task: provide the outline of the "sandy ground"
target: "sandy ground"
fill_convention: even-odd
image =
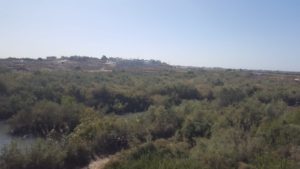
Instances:
[[[110,158],[108,157],[104,158],[99,158],[91,162],[88,166],[83,168],[84,169],[103,169],[105,165],[109,162]]]

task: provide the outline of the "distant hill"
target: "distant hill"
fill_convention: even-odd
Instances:
[[[261,75],[274,76],[274,74],[277,78],[283,75],[289,75],[297,81],[299,81],[300,72],[279,71],[261,70],[234,69],[217,68],[195,67],[190,66],[170,65],[166,63],[156,60],[134,59],[128,59],[109,57],[104,56],[100,58],[85,56],[65,56],[59,57],[51,56],[44,58],[33,59],[31,58],[10,58],[0,59],[0,71],[7,70],[25,71],[52,70],[72,70],[92,72],[101,72],[124,71],[136,71],[151,72],[167,70],[173,70],[181,72],[198,71],[196,70],[209,71],[213,70],[216,71],[242,71],[250,73],[255,76],[263,76]]]
[[[108,58],[104,55],[101,59],[99,58],[84,56],[73,56],[67,57],[63,56],[59,58],[54,56],[50,56],[44,59],[40,58],[36,59],[28,58],[12,58],[0,59],[0,67],[8,69],[24,71],[50,70],[79,70],[95,72],[109,72],[115,70],[127,70],[134,71],[138,70],[149,71],[163,70],[172,68],[172,66],[157,60],[132,59],[112,58],[113,57]]]

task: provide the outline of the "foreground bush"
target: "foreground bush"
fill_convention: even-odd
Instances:
[[[64,103],[61,105],[57,103],[49,101],[40,101],[35,104],[30,110],[20,112],[14,116],[9,120],[12,130],[13,134],[31,134],[43,136],[47,136],[50,132],[65,133],[71,132],[79,123],[79,114],[82,109],[83,108],[75,103]]]
[[[37,143],[32,146],[32,148],[27,148],[23,149],[17,146],[17,144],[13,143],[9,146],[3,149],[0,157],[0,161],[1,169],[41,169],[63,169],[64,167],[64,160],[66,155],[64,150],[63,150],[59,144],[53,142],[49,142],[39,141]]]
[[[187,154],[181,148],[186,149],[187,147],[183,148],[182,145],[173,144],[169,144],[169,142],[165,140],[159,140],[153,143],[148,143],[137,148],[128,151],[123,153],[116,159],[111,161],[104,169],[142,169],[140,168],[147,169],[183,169],[181,168],[188,169],[197,169],[201,168],[201,165],[197,159],[191,159],[187,158]]]

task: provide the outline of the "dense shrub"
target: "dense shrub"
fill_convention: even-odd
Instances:
[[[107,113],[112,113],[121,114],[139,112],[144,111],[149,107],[150,103],[149,99],[143,96],[130,95],[126,95],[121,93],[118,93],[105,87],[102,87],[102,88],[94,90],[92,93],[92,98],[88,101],[88,105],[90,105],[96,108],[104,110]]]
[[[188,142],[193,145],[194,143],[193,137],[209,137],[211,134],[211,123],[205,120],[200,120],[194,119],[196,120],[190,120],[186,121],[181,131],[181,133],[185,139],[187,139]]]
[[[169,145],[167,141],[162,140],[158,140],[157,142],[145,144],[134,149],[123,153],[118,160],[112,160],[104,169],[141,169],[139,168],[150,169],[162,168],[167,169],[178,169],[182,168],[193,169],[198,169],[201,165],[197,159],[192,159],[184,158],[182,157],[186,157],[186,153],[179,150],[176,144]]]
[[[18,134],[26,134],[30,133],[38,135],[46,136],[51,132],[63,133],[67,133],[73,130],[79,122],[79,115],[81,107],[75,104],[71,103],[70,104],[66,103],[62,105],[49,101],[40,101],[33,106],[30,111],[21,111],[10,119],[10,124],[12,128],[13,133]]]
[[[129,134],[126,127],[126,122],[122,120],[118,120],[113,118],[108,118],[102,119],[97,117],[93,119],[87,119],[78,126],[75,130],[70,137],[70,141],[82,140],[83,142],[87,142],[90,147],[92,152],[96,154],[104,155],[114,153],[128,147],[129,143]]]
[[[173,136],[178,128],[179,128],[180,124],[181,123],[179,118],[172,112],[162,107],[150,107],[148,113],[149,114],[145,117],[147,118],[145,121],[148,127],[147,129],[150,133],[153,139],[162,138],[167,138]]]
[[[242,70],[194,69],[190,70],[178,69],[163,71],[116,71],[109,73],[85,71],[83,66],[79,71],[48,71],[40,70],[35,72],[23,71],[0,72],[0,88],[0,118],[9,120],[13,134],[29,134],[43,136],[44,141],[34,144],[32,148],[25,149],[12,145],[5,148],[1,153],[0,168],[25,169],[33,168],[66,169],[82,168],[98,156],[102,157],[114,154],[112,160],[106,168],[124,169],[131,168],[161,169],[168,168],[179,168],[230,169],[234,168],[245,169],[262,169],[267,168],[294,169],[298,168],[300,139],[299,87],[299,83],[289,80],[290,76],[279,73],[271,72],[261,75]]]
[[[0,79],[0,96],[3,95],[7,94],[8,90],[6,84],[2,81]]]
[[[158,92],[159,94],[164,95],[168,95],[176,98],[177,96],[177,99],[182,99],[191,100],[195,99],[198,100],[203,99],[203,96],[201,94],[195,87],[187,85],[179,84],[175,85],[173,85],[162,87]]]
[[[4,169],[31,169],[35,168],[52,169],[63,169],[64,165],[65,151],[61,149],[60,145],[54,142],[46,141],[48,142],[42,141],[38,141],[38,142],[34,144],[31,148],[24,150],[23,150],[14,143],[13,143],[9,146],[3,149],[2,152],[0,160],[1,168]]]
[[[282,100],[289,106],[296,106],[300,105],[300,91],[292,90],[294,91],[290,91],[286,93],[282,94]]]
[[[65,150],[66,152],[65,164],[65,168],[69,169],[73,169],[79,166],[80,167],[82,167],[88,164],[89,162],[93,157],[92,155],[93,153],[91,145],[87,144],[89,143],[81,139],[70,139],[66,144]]]
[[[9,101],[5,98],[0,97],[0,119],[6,119],[10,117],[15,113],[11,111],[11,107],[9,105]]]
[[[242,101],[245,97],[246,96],[244,92],[240,89],[226,88],[224,88],[220,91],[219,96],[219,102],[220,106],[226,106]]]

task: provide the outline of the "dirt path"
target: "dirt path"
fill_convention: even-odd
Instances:
[[[91,162],[90,163],[88,166],[83,168],[84,169],[103,169],[106,164],[110,161],[110,158],[108,157],[104,157],[106,158],[98,158],[95,160]]]

